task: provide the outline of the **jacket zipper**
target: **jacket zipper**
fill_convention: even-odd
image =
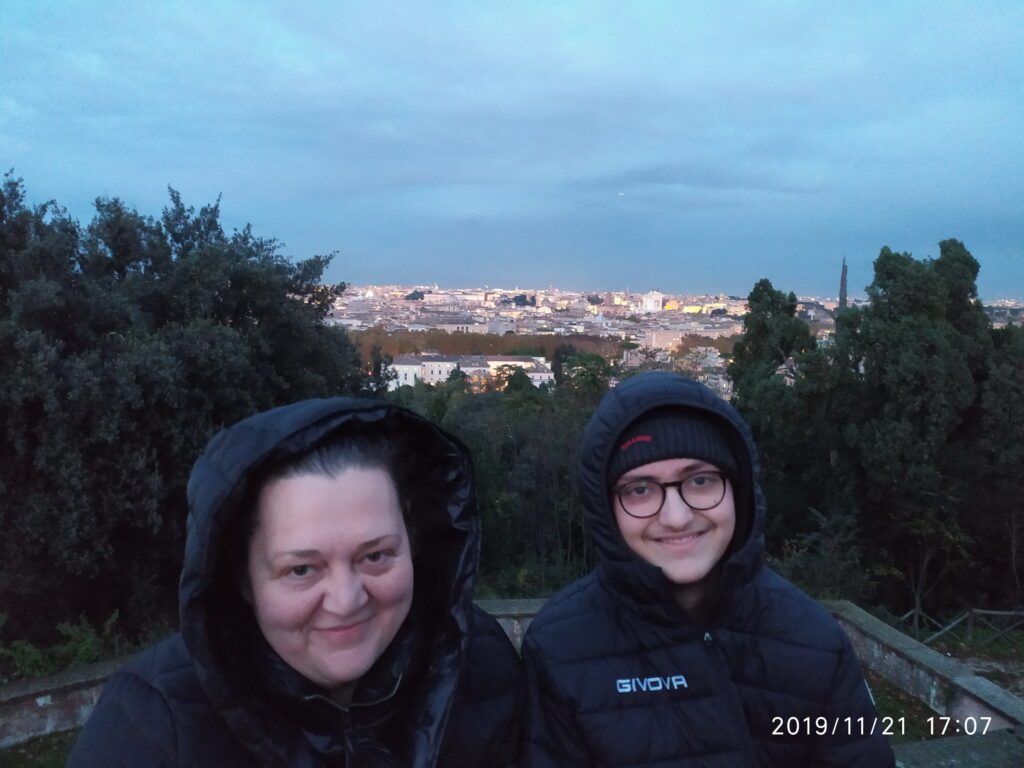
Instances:
[[[732,681],[730,671],[710,631],[704,631],[702,641],[706,654],[711,660],[713,667],[718,673],[719,679],[724,682],[724,694],[735,723],[742,724],[741,737],[744,765],[755,768],[759,765],[755,748],[750,733],[742,703],[741,697]]]

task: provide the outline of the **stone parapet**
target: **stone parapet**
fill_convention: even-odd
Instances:
[[[517,650],[520,651],[524,635],[533,618],[544,604],[545,599],[500,599],[496,600],[478,600],[477,605],[497,619]]]
[[[106,679],[125,661],[120,659],[69,669],[48,677],[16,682],[0,687],[0,748],[9,747],[34,737],[79,727],[85,722],[99,697]]]
[[[885,678],[938,714],[962,721],[966,718],[991,718],[988,731],[1007,729],[1024,724],[1024,700],[984,678],[978,676],[962,662],[939,653],[890,626],[848,601],[825,601],[825,605],[833,614],[849,636],[855,652],[862,665]]]

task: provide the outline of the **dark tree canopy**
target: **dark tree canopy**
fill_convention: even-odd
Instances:
[[[768,376],[791,356],[805,352],[813,348],[814,340],[806,323],[797,317],[797,299],[791,291],[788,295],[774,289],[770,280],[762,279],[755,286],[748,298],[749,311],[745,317],[743,334],[734,347],[731,374],[736,383],[748,379],[762,379]]]
[[[97,199],[95,218],[84,228],[55,203],[27,207],[22,183],[8,174],[0,191],[0,445],[1,582],[8,625],[29,636],[51,629],[57,621],[83,613],[100,622],[117,609],[126,629],[136,629],[156,616],[172,615],[185,519],[184,485],[193,461],[213,432],[254,412],[298,399],[356,391],[364,385],[355,349],[344,333],[321,323],[340,287],[319,284],[329,256],[292,263],[280,255],[278,242],[256,236],[249,227],[227,235],[220,226],[218,202],[195,211],[170,189],[170,204],[158,219],[140,214],[117,199]]]
[[[944,240],[937,259],[920,260],[884,247],[877,258],[867,306],[840,310],[832,343],[815,348],[790,320],[793,301],[762,281],[752,291],[746,335],[736,344],[735,402],[752,426],[764,454],[766,486],[772,508],[770,542],[797,541],[818,529],[843,530],[860,562],[848,561],[850,580],[859,579],[863,590],[902,612],[910,608],[1012,605],[1022,600],[1024,509],[1020,476],[1008,467],[1021,457],[1024,366],[1018,328],[993,331],[976,296],[977,261],[958,240]],[[778,367],[787,355],[794,358],[787,371]],[[1012,573],[1012,584],[997,574]]]

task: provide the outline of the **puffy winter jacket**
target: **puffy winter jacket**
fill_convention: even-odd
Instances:
[[[821,606],[763,564],[764,500],[758,484],[759,462],[748,428],[736,412],[702,385],[661,371],[627,379],[604,398],[585,430],[580,459],[580,482],[588,528],[600,560],[596,570],[551,598],[531,624],[523,645],[528,693],[524,763],[529,768],[608,766],[695,768],[799,768],[803,766],[886,768],[895,762],[850,644],[838,624]],[[659,406],[684,406],[705,411],[725,426],[740,472],[752,482],[736,484],[736,532],[723,560],[709,618],[695,622],[678,606],[663,572],[635,555],[622,538],[609,502],[608,463],[619,434],[642,414]]]
[[[181,632],[138,656],[109,681],[71,756],[70,767],[275,766],[293,768],[377,766],[453,767],[506,766],[516,762],[523,680],[517,655],[495,620],[471,604],[478,564],[480,532],[470,459],[461,443],[410,411],[374,401],[339,398],[300,402],[254,416],[216,435],[195,465],[189,483],[188,538],[179,591]],[[248,503],[264,469],[305,451],[326,436],[355,422],[383,426],[406,441],[398,452],[411,506],[415,580],[413,603],[408,616],[383,655],[359,681],[348,706],[337,705],[323,691],[286,664],[266,643],[232,576],[238,570],[229,545],[240,510]]]

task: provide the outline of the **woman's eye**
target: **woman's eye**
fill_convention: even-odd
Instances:
[[[627,496],[640,497],[649,494],[649,487],[647,483],[638,483],[626,487],[624,490]]]
[[[299,577],[304,577],[310,574],[312,570],[311,566],[304,564],[300,565],[294,566],[289,569],[289,574]]]
[[[364,557],[365,561],[374,564],[383,562],[389,553],[384,550],[377,550],[369,553]]]

